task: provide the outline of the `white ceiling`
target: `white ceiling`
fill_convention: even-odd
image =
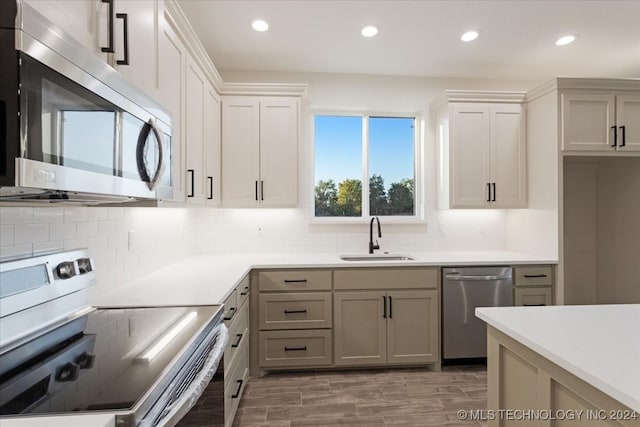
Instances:
[[[410,76],[542,80],[559,76],[640,78],[640,0],[621,1],[571,0],[436,1],[294,0],[285,1],[193,0],[178,0],[218,70],[341,73]],[[269,21],[270,30],[262,34],[252,30],[249,22],[256,17]],[[557,47],[554,43],[557,38],[568,33],[577,34],[577,39],[572,45]],[[361,36],[360,31],[364,25],[377,25],[380,34],[368,40]],[[475,42],[460,42],[460,34],[473,29],[481,34]]]

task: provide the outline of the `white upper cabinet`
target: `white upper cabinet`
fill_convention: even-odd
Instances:
[[[521,103],[475,102],[451,102],[448,106],[448,117],[439,116],[438,135],[440,150],[440,179],[448,182],[440,184],[441,191],[449,192],[447,199],[450,208],[526,208],[526,158],[525,125],[523,107]]]
[[[580,152],[588,151],[596,153],[635,151],[640,151],[640,95],[634,94],[620,94],[607,91],[589,92],[567,92],[561,95],[562,101],[561,121],[562,131],[562,147],[565,152],[575,151]]]
[[[244,207],[270,206],[275,207],[287,206],[292,207],[297,206],[297,156],[299,109],[299,98],[290,97],[224,96],[222,103],[222,202],[223,206]]]
[[[205,97],[207,86],[206,77],[194,60],[188,55],[186,73],[186,110],[185,125],[186,155],[187,181],[186,185],[187,191],[186,197],[188,203],[205,203],[207,193],[206,186],[205,128]]]
[[[221,168],[221,112],[220,97],[212,86],[208,84],[206,89],[205,98],[205,119],[204,138],[205,136],[204,156],[206,160],[205,193],[207,205],[216,206],[220,204],[221,188],[220,170]]]

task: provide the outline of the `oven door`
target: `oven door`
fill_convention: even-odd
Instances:
[[[16,160],[16,186],[27,194],[32,188],[44,193],[52,191],[107,195],[146,199],[171,197],[171,139],[169,127],[144,110],[70,63],[63,61],[57,62],[58,68],[65,68],[65,75],[20,52],[20,154]]]

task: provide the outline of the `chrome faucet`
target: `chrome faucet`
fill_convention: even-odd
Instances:
[[[373,254],[375,249],[380,249],[377,239],[374,245],[373,241],[373,224],[374,220],[377,221],[378,233],[378,238],[382,237],[381,233],[381,229],[380,222],[377,216],[371,219],[370,226],[369,254]]]

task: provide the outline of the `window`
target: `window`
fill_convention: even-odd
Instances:
[[[348,115],[314,115],[315,164],[315,217],[358,217],[381,216],[416,217],[416,133],[416,116]]]

